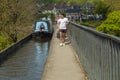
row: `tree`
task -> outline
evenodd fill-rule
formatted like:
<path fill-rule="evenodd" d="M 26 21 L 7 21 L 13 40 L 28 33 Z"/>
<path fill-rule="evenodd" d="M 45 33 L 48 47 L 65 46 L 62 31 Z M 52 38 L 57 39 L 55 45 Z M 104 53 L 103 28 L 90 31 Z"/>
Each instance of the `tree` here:
<path fill-rule="evenodd" d="M 108 5 L 103 1 L 99 0 L 100 1 L 94 1 L 95 9 L 95 13 L 97 14 L 101 14 L 105 16 L 106 16 L 109 11 L 110 13 L 110 6 Z"/>
<path fill-rule="evenodd" d="M 120 10 L 120 5 L 119 7 L 120 3 L 120 0 L 104 0 L 104 2 L 109 5 L 110 5 L 111 10 L 114 11 Z"/>
<path fill-rule="evenodd" d="M 36 4 L 37 4 L 39 0 L 3 0 L 5 1 L 1 0 L 0 1 L 1 1 L 0 6 L 0 13 L 1 11 L 0 16 L 0 31 L 2 31 L 6 32 L 12 42 L 16 42 L 19 35 L 23 34 L 23 30 L 25 32 L 24 28 L 33 24 L 33 22 L 37 16 L 36 13 L 37 15 L 37 11 Z M 18 35 L 18 36 L 16 35 L 17 33 Z M 28 33 L 27 31 L 26 33 Z"/>

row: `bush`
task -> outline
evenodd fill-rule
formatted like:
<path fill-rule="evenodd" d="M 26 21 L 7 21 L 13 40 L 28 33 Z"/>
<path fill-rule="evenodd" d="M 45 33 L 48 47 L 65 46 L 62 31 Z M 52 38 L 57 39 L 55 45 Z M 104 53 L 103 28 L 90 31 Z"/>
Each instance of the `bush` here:
<path fill-rule="evenodd" d="M 6 48 L 12 44 L 12 42 L 10 42 L 8 37 L 0 33 L 0 51 Z"/>
<path fill-rule="evenodd" d="M 110 34 L 117 36 L 120 36 L 120 11 L 115 11 L 111 13 L 108 15 L 107 21 L 106 19 L 100 26 L 96 28 L 98 31 Z"/>
<path fill-rule="evenodd" d="M 42 13 L 38 16 L 38 20 L 41 18 L 46 17 L 46 19 L 49 15 L 52 21 L 54 21 L 55 17 L 56 16 L 52 13 L 46 12 L 48 13 Z"/>
<path fill-rule="evenodd" d="M 5 48 L 6 48 L 12 44 L 8 39 L 8 38 L 4 36 L 0 36 L 0 51 Z"/>

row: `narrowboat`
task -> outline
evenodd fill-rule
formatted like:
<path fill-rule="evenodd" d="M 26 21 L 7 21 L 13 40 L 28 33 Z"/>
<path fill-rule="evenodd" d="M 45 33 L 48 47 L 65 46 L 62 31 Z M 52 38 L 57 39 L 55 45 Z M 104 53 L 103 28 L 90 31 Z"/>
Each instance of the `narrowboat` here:
<path fill-rule="evenodd" d="M 32 35 L 32 38 L 36 40 L 43 41 L 50 40 L 52 36 L 54 30 L 52 24 L 52 22 L 50 21 L 45 20 L 41 20 L 39 21 L 35 21 L 34 28 Z"/>

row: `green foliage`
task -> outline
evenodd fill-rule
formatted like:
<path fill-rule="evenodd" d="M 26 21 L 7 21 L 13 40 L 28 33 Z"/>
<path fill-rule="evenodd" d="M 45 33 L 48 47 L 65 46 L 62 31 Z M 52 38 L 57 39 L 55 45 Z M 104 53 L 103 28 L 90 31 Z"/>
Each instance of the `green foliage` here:
<path fill-rule="evenodd" d="M 100 25 L 103 21 L 101 20 L 90 20 L 86 21 L 82 22 L 84 21 L 80 22 L 77 23 L 87 26 L 88 27 L 90 27 L 95 28 Z"/>
<path fill-rule="evenodd" d="M 107 15 L 107 14 L 110 10 L 110 6 L 105 3 L 106 2 L 99 0 L 101 1 L 96 1 L 94 2 L 95 8 L 95 13 L 98 14 Z"/>
<path fill-rule="evenodd" d="M 0 51 L 5 48 L 11 45 L 12 43 L 11 41 L 10 43 L 8 36 L 6 35 L 2 32 L 0 32 Z"/>
<path fill-rule="evenodd" d="M 88 1 L 89 0 L 40 0 L 40 3 L 43 3 L 45 5 L 55 4 L 59 4 L 63 2 L 65 2 L 69 5 L 74 4 L 80 4 L 80 3 Z"/>
<path fill-rule="evenodd" d="M 54 4 L 54 0 L 39 0 L 40 5 L 41 4 L 44 4 L 44 6 L 48 6 L 49 5 Z"/>
<path fill-rule="evenodd" d="M 52 12 L 50 15 L 53 22 L 55 20 L 55 16 Z"/>
<path fill-rule="evenodd" d="M 120 11 L 115 11 L 110 14 L 108 16 L 107 20 L 106 20 L 98 27 L 97 28 L 98 31 L 110 34 L 117 36 L 120 36 Z"/>
<path fill-rule="evenodd" d="M 37 11 L 38 9 L 36 5 L 40 0 L 0 0 L 0 33 L 3 32 L 1 33 L 6 33 L 4 34 L 0 34 L 0 46 L 1 48 L 0 49 L 3 49 L 4 47 L 8 47 L 6 46 L 10 44 L 9 43 L 18 41 L 16 40 L 18 39 L 22 39 L 18 37 L 23 35 L 25 36 L 29 34 L 30 32 L 31 34 L 32 29 L 31 25 L 33 25 L 33 23 L 37 16 Z M 4 44 L 4 45 L 2 48 L 1 46 Z"/>
<path fill-rule="evenodd" d="M 120 3 L 120 0 L 106 0 L 106 2 L 109 6 L 110 5 L 111 10 L 113 11 L 120 10 L 120 5 L 119 7 Z"/>
<path fill-rule="evenodd" d="M 46 19 L 49 15 L 52 20 L 53 22 L 55 18 L 55 17 L 54 13 L 43 13 L 45 14 L 41 13 L 38 17 L 38 19 L 41 18 L 46 17 Z"/>
<path fill-rule="evenodd" d="M 58 4 L 64 1 L 62 0 L 53 0 L 55 1 L 53 2 Z"/>
<path fill-rule="evenodd" d="M 99 4 L 101 4 L 102 1 L 104 4 L 106 4 L 106 5 L 110 5 L 109 7 L 114 11 L 114 10 L 120 10 L 120 6 L 119 5 L 120 5 L 120 0 L 40 0 L 41 3 L 44 3 L 46 5 L 46 4 L 49 5 L 49 4 L 58 4 L 62 2 L 66 2 L 68 5 L 71 5 L 71 4 L 79 4 L 82 5 L 87 3 L 94 4 L 95 3 L 96 5 L 98 4 L 98 6 L 100 6 Z M 95 2 L 97 2 L 97 4 Z M 100 3 L 99 2 L 100 2 Z M 99 3 L 99 4 L 98 3 Z M 101 6 L 102 6 L 102 5 Z"/>

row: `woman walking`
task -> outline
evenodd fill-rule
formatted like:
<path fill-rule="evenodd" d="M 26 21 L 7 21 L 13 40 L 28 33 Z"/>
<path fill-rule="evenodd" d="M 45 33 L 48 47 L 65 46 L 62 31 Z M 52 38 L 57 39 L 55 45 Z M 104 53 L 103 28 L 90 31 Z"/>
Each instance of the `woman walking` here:
<path fill-rule="evenodd" d="M 61 17 L 58 21 L 59 30 L 60 34 L 60 46 L 64 46 L 65 45 L 64 41 L 65 43 L 65 37 L 67 29 L 67 24 L 69 23 L 68 18 L 65 17 L 65 14 L 61 14 L 60 17 Z"/>

